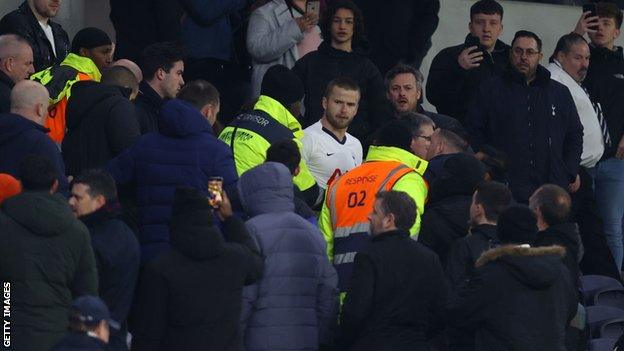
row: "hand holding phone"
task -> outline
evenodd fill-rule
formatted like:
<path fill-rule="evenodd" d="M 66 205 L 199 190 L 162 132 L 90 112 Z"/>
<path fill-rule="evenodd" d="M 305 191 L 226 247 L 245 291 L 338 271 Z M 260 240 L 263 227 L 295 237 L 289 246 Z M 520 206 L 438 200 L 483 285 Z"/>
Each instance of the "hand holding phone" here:
<path fill-rule="evenodd" d="M 222 190 L 223 178 L 221 177 L 210 177 L 208 181 L 208 189 L 209 201 L 210 205 L 214 208 L 218 208 L 221 204 L 223 199 L 222 195 L 223 189 Z"/>
<path fill-rule="evenodd" d="M 320 12 L 320 1 L 316 0 L 308 0 L 306 4 L 306 14 L 314 14 L 318 19 Z"/>
<path fill-rule="evenodd" d="M 599 18 L 597 14 L 597 5 L 594 3 L 588 3 L 583 5 L 583 14 L 580 19 L 575 30 L 579 34 L 583 35 L 588 32 L 593 32 L 597 30 Z"/>

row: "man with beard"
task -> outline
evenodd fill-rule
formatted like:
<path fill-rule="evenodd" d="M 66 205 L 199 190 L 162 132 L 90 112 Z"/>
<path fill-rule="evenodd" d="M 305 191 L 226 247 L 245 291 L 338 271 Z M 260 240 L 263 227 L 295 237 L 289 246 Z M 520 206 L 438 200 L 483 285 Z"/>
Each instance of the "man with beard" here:
<path fill-rule="evenodd" d="M 551 79 L 549 71 L 538 63 L 543 56 L 541 39 L 534 33 L 522 30 L 515 34 L 510 55 L 510 67 L 502 74 L 493 78 L 481 85 L 466 117 L 466 129 L 472 137 L 472 145 L 475 151 L 479 151 L 486 145 L 490 145 L 506 153 L 509 158 L 509 185 L 515 199 L 520 202 L 527 203 L 529 197 L 541 184 L 552 183 L 576 192 L 580 184 L 578 173 L 583 140 L 583 128 L 579 119 L 570 91 L 563 85 Z"/>
<path fill-rule="evenodd" d="M 304 130 L 302 157 L 320 188 L 326 189 L 333 180 L 362 163 L 362 145 L 358 139 L 347 133 L 347 129 L 356 115 L 360 98 L 360 90 L 356 82 L 347 77 L 339 77 L 330 82 L 327 87 L 322 102 L 324 113 L 323 117 L 317 122 Z"/>

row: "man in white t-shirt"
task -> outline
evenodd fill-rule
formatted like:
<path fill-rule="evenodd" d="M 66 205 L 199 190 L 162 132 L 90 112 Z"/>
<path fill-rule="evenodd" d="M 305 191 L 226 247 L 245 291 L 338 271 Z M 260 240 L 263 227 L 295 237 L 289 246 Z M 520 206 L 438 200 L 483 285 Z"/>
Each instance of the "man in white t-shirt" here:
<path fill-rule="evenodd" d="M 357 113 L 360 96 L 360 90 L 356 82 L 346 77 L 340 77 L 331 81 L 327 87 L 322 102 L 324 113 L 323 117 L 317 122 L 304 130 L 302 157 L 320 188 L 326 189 L 329 183 L 346 172 L 362 163 L 363 152 L 361 143 L 357 138 L 347 133 L 347 129 Z"/>

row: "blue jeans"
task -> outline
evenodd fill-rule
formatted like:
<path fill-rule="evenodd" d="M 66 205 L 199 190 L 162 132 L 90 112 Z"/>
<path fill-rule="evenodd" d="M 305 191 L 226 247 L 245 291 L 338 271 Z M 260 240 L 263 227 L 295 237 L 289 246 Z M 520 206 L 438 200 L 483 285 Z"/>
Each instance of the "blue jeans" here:
<path fill-rule="evenodd" d="M 595 192 L 596 200 L 600 214 L 604 223 L 604 230 L 607 242 L 619 270 L 622 268 L 622 261 L 624 256 L 623 229 L 624 207 L 624 160 L 620 160 L 615 158 L 610 158 L 600 162 L 596 167 L 595 178 Z"/>

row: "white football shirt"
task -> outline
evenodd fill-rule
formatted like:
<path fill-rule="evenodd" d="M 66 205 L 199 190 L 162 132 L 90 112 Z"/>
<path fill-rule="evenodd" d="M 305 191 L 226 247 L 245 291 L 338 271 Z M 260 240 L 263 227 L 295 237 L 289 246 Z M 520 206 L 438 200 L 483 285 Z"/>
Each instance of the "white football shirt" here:
<path fill-rule="evenodd" d="M 343 140 L 339 140 L 332 132 L 324 128 L 320 120 L 304 130 L 302 157 L 311 173 L 314 177 L 319 187 L 326 189 L 328 181 L 337 177 L 345 173 L 351 169 L 361 164 L 363 155 L 362 146 L 359 140 L 348 133 Z"/>

